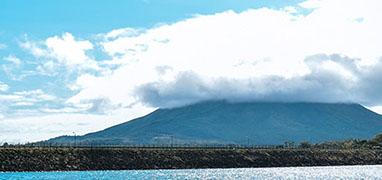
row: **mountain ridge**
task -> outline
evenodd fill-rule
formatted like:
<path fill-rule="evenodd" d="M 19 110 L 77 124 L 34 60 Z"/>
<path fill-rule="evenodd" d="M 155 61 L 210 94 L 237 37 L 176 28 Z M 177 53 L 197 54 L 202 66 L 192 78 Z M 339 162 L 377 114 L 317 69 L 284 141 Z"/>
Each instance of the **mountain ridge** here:
<path fill-rule="evenodd" d="M 84 143 L 119 144 L 167 144 L 171 143 L 180 144 L 260 144 L 281 144 L 286 141 L 290 141 L 299 142 L 304 141 L 317 142 L 337 140 L 343 140 L 353 138 L 370 138 L 376 134 L 382 132 L 382 116 L 376 113 L 371 111 L 359 104 L 351 103 L 322 103 L 300 102 L 239 102 L 217 101 L 207 101 L 181 107 L 158 109 L 142 117 L 99 131 L 76 137 L 76 141 Z M 65 143 L 72 142 L 74 137 L 68 136 L 63 136 L 51 139 L 47 142 Z"/>

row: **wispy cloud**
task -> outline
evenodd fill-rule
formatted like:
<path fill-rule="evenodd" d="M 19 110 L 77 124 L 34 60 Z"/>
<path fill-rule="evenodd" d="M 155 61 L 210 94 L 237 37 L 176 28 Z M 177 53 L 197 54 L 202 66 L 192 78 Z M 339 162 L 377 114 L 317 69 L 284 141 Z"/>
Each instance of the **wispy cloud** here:
<path fill-rule="evenodd" d="M 8 85 L 0 81 L 0 92 L 3 92 L 8 91 L 9 87 Z"/>
<path fill-rule="evenodd" d="M 54 105 L 59 99 L 58 97 L 46 93 L 40 89 L 35 90 L 8 92 L 4 91 L 1 93 L 0 91 L 0 102 L 2 106 L 0 109 L 0 113 L 5 117 L 11 117 L 31 115 L 37 115 L 41 114 L 40 109 L 50 105 Z M 6 88 L 10 88 L 7 85 Z"/>

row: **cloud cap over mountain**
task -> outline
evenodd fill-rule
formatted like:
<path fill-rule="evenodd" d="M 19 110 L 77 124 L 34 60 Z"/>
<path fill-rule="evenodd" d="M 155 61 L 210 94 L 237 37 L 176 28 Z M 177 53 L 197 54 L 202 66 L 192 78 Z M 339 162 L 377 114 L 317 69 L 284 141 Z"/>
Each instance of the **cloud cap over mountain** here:
<path fill-rule="evenodd" d="M 75 104 L 85 100 L 105 97 L 115 104 L 143 103 L 155 107 L 173 107 L 210 99 L 225 99 L 235 101 L 298 101 L 321 102 L 355 102 L 370 106 L 378 106 L 382 99 L 382 91 L 381 80 L 382 64 L 380 48 L 382 24 L 378 17 L 382 16 L 377 7 L 382 7 L 382 3 L 374 0 L 364 1 L 318 0 L 309 0 L 298 5 L 277 10 L 266 8 L 248 10 L 240 13 L 230 11 L 209 15 L 202 15 L 172 24 L 161 25 L 152 29 L 140 30 L 128 28 L 116 30 L 101 36 L 105 39 L 100 43 L 104 51 L 111 59 L 102 63 L 116 65 L 117 69 L 105 75 L 97 76 L 86 74 L 79 77 L 75 84 L 81 91 L 69 100 Z"/>

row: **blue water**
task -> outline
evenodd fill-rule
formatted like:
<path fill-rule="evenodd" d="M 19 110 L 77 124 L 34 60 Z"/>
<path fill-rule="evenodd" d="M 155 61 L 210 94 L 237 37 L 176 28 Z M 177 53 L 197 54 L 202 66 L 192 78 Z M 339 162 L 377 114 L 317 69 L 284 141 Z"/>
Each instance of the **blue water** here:
<path fill-rule="evenodd" d="M 81 171 L 59 172 L 10 172 L 0 173 L 0 179 L 382 179 L 382 165 L 373 165 L 369 166 L 340 166 L 318 167 L 299 167 L 277 168 L 248 168 L 226 169 L 202 169 L 180 170 L 138 170 L 104 171 Z"/>

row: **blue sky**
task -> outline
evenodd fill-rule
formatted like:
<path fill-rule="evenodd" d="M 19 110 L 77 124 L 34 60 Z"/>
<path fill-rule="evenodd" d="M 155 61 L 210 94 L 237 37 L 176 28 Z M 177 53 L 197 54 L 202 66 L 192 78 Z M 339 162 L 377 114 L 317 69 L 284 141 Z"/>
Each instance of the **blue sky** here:
<path fill-rule="evenodd" d="M 198 0 L 192 1 L 170 0 L 116 0 L 112 1 L 88 0 L 45 1 L 41 0 L 1 0 L 0 5 L 0 127 L 0 132 L 7 141 L 19 142 L 32 141 L 75 132 L 82 134 L 97 130 L 141 116 L 158 108 L 173 107 L 213 99 L 269 101 L 352 102 L 364 105 L 377 112 L 382 112 L 381 75 L 382 66 L 379 48 L 381 25 L 379 20 L 381 3 L 376 0 L 305 0 L 276 0 L 272 1 L 264 0 Z"/>
<path fill-rule="evenodd" d="M 106 32 L 117 28 L 132 27 L 150 27 L 158 23 L 164 23 L 173 22 L 187 18 L 195 14 L 210 14 L 228 10 L 241 11 L 251 8 L 266 7 L 279 8 L 301 2 L 301 0 L 276 0 L 272 1 L 262 0 L 243 0 L 239 1 L 231 0 L 214 0 L 210 1 L 198 0 L 193 1 L 173 0 L 116 0 L 112 1 L 92 0 L 86 0 L 78 1 L 74 0 L 60 1 L 54 1 L 32 0 L 28 1 L 18 0 L 2 0 L 0 10 L 0 15 L 2 18 L 0 23 L 2 30 L 8 34 L 17 36 L 24 33 L 32 34 L 38 37 L 44 37 L 53 35 L 64 32 L 71 32 L 76 35 L 88 35 L 93 33 Z"/>
<path fill-rule="evenodd" d="M 209 1 L 199 0 L 190 2 L 178 0 L 165 0 L 161 1 L 157 0 L 116 0 L 111 2 L 99 0 L 88 0 L 78 1 L 74 0 L 62 1 L 54 1 L 32 0 L 28 1 L 18 0 L 5 0 L 1 2 L 0 11 L 0 42 L 8 47 L 0 51 L 0 56 L 6 56 L 10 54 L 17 54 L 19 58 L 29 58 L 27 54 L 19 47 L 20 42 L 26 39 L 39 40 L 48 38 L 48 37 L 69 32 L 77 37 L 84 38 L 90 38 L 96 34 L 111 31 L 114 29 L 129 27 L 134 28 L 150 28 L 162 23 L 171 23 L 192 17 L 197 14 L 212 14 L 229 10 L 233 10 L 239 12 L 252 8 L 266 7 L 277 8 L 295 4 L 301 1 L 293 0 L 287 1 L 277 0 L 273 1 L 259 0 L 260 1 L 250 0 L 237 1 L 231 0 L 221 0 Z M 0 72 L 0 80 L 4 82 L 10 83 L 15 90 L 20 90 L 40 87 L 41 81 L 46 82 L 44 77 L 33 77 L 21 83 L 19 81 L 13 82 L 2 72 Z"/>

